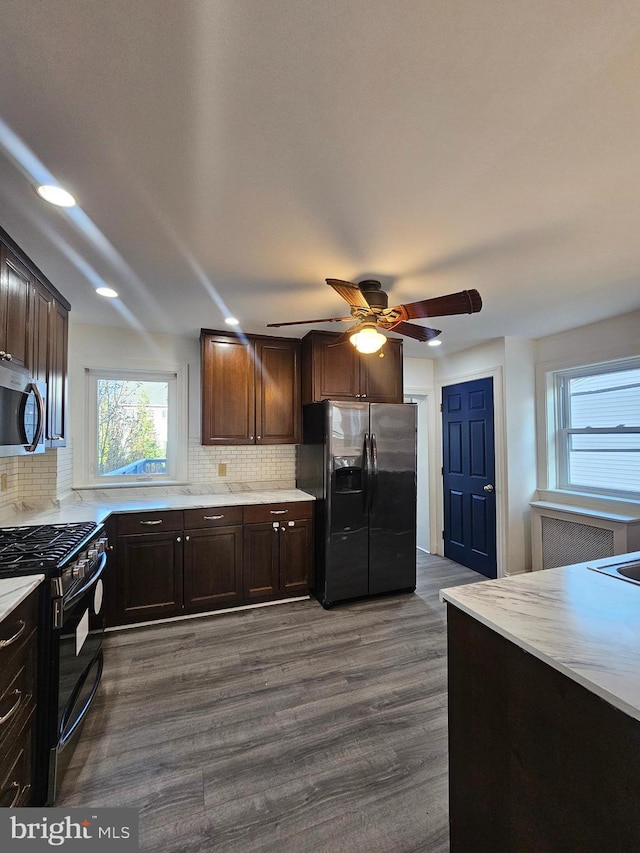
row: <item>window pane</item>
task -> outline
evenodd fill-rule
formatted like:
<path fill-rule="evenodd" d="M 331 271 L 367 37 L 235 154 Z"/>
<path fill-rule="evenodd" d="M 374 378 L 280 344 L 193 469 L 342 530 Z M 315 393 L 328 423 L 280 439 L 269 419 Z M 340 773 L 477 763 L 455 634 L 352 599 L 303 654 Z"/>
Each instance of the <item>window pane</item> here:
<path fill-rule="evenodd" d="M 569 484 L 573 486 L 596 488 L 600 490 L 609 491 L 640 492 L 640 452 L 579 452 L 569 451 Z"/>
<path fill-rule="evenodd" d="M 592 375 L 570 377 L 567 384 L 567 426 L 573 429 L 598 428 L 611 430 L 610 434 L 568 434 L 566 479 L 569 486 L 585 489 L 591 488 L 608 492 L 640 492 L 640 433 L 615 433 L 616 427 L 640 428 L 640 369 L 636 368 Z"/>
<path fill-rule="evenodd" d="M 570 378 L 568 399 L 569 405 L 569 427 L 576 428 L 593 427 L 640 426 L 640 369 L 635 369 L 588 376 Z"/>
<path fill-rule="evenodd" d="M 112 379 L 97 379 L 97 411 L 98 431 L 97 464 L 98 476 L 146 475 L 162 474 L 166 472 L 168 406 L 168 382 Z"/>

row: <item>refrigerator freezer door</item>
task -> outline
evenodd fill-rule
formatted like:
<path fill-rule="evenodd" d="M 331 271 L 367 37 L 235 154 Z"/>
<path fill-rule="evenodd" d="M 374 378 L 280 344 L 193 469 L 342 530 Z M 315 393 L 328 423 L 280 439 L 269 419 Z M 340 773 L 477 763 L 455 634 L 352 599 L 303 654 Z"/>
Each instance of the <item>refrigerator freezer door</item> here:
<path fill-rule="evenodd" d="M 369 569 L 369 594 L 416 588 L 416 406 L 412 404 L 372 404 L 370 422 L 374 475 L 370 517 Z"/>
<path fill-rule="evenodd" d="M 366 510 L 368 481 L 365 449 L 369 431 L 369 405 L 365 403 L 340 403 L 326 402 L 327 415 L 325 456 L 327 489 L 325 561 L 324 586 L 321 592 L 323 604 L 331 604 L 337 601 L 367 595 L 368 591 L 368 520 Z"/>

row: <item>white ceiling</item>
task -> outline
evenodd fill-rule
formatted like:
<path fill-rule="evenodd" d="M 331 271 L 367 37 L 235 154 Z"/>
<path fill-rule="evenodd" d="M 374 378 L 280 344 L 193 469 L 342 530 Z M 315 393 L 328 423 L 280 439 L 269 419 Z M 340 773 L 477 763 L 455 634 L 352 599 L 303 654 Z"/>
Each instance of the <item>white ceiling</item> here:
<path fill-rule="evenodd" d="M 640 308 L 640 3 L 606 0 L 248 0 L 3 0 L 0 33 L 0 223 L 71 302 L 74 320 L 197 336 L 200 327 L 221 328 L 226 310 L 239 318 L 245 331 L 266 333 L 265 323 L 341 315 L 347 306 L 324 282 L 324 278 L 381 278 L 394 304 L 476 287 L 485 301 L 481 314 L 420 322 L 443 329 L 441 354 L 499 336 L 537 337 Z M 31 189 L 44 169 L 77 196 L 81 210 L 69 213 L 47 206 Z M 103 282 L 118 289 L 122 299 L 112 304 L 93 292 Z M 405 353 L 433 357 L 434 350 L 407 340 Z M 301 336 L 311 327 L 271 332 Z"/>

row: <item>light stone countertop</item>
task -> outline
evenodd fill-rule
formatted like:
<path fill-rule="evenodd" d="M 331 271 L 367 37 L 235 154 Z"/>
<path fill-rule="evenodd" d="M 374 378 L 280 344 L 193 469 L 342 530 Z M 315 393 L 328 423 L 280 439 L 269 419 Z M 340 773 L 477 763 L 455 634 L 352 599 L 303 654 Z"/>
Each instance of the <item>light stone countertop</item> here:
<path fill-rule="evenodd" d="M 0 622 L 9 615 L 44 579 L 44 574 L 35 574 L 37 575 L 20 576 L 0 579 Z"/>
<path fill-rule="evenodd" d="M 278 489 L 259 491 L 231 492 L 204 494 L 164 494 L 136 496 L 126 495 L 118 495 L 117 490 L 110 492 L 106 490 L 100 491 L 89 497 L 85 497 L 60 507 L 25 507 L 22 511 L 4 515 L 0 517 L 1 526 L 69 523 L 93 521 L 100 523 L 113 513 L 151 510 L 184 509 L 290 502 L 310 501 L 314 500 L 313 496 L 295 488 L 293 489 Z"/>
<path fill-rule="evenodd" d="M 616 557 L 441 590 L 441 598 L 580 684 L 632 717 L 640 719 L 640 585 L 587 569 L 588 565 L 598 566 L 640 559 L 640 551 Z"/>

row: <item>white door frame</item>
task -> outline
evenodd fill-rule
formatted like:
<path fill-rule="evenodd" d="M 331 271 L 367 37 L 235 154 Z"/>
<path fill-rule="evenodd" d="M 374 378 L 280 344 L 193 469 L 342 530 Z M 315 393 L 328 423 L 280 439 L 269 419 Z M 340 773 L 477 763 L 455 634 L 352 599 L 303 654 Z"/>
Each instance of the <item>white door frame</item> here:
<path fill-rule="evenodd" d="M 435 502 L 431 505 L 436 508 L 433 514 L 436 525 L 436 535 L 431 540 L 431 551 L 444 557 L 444 545 L 442 534 L 444 527 L 444 502 L 442 469 L 443 465 L 443 444 L 441 406 L 443 387 L 478 379 L 493 378 L 494 409 L 496 519 L 496 565 L 498 578 L 506 576 L 505 566 L 506 558 L 506 521 L 508 504 L 506 490 L 506 455 L 503 380 L 503 367 L 499 365 L 481 371 L 448 376 L 444 381 L 435 381 L 438 402 L 434 445 L 437 449 L 433 457 L 438 460 L 434 470 L 438 473 L 434 477 Z"/>

